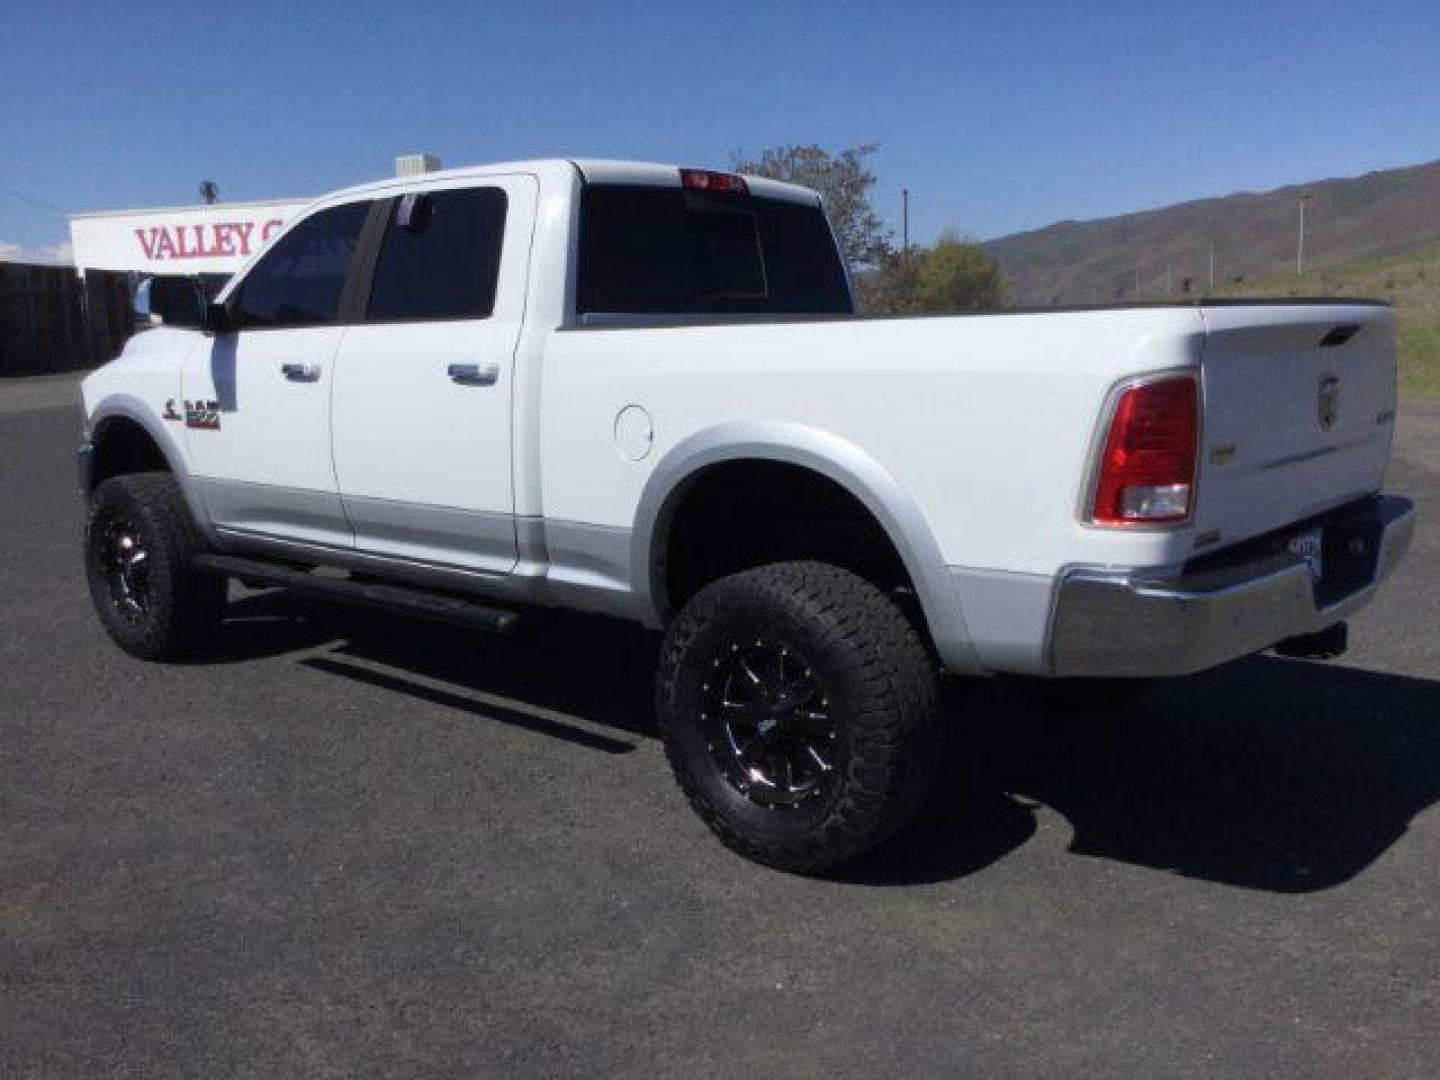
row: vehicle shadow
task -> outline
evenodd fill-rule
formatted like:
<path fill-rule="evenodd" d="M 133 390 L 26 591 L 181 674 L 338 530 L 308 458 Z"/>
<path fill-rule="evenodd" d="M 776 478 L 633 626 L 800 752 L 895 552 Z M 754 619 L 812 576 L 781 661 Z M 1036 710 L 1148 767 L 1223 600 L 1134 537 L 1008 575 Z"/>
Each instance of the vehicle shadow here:
<path fill-rule="evenodd" d="M 657 636 L 634 624 L 553 611 L 522 621 L 516 633 L 499 636 L 328 603 L 269 590 L 231 600 L 220 635 L 192 663 L 231 663 L 304 652 L 300 662 L 315 670 L 563 737 L 563 723 L 536 726 L 533 717 L 546 711 L 628 734 L 650 737 L 654 734 L 652 696 Z M 577 739 L 613 751 L 615 740 Z M 524 707 L 510 709 L 496 698 Z"/>
<path fill-rule="evenodd" d="M 846 870 L 841 879 L 879 885 L 943 881 L 972 870 L 1033 832 L 1035 803 L 1061 813 L 1074 832 L 1069 851 L 1247 888 L 1283 893 L 1313 892 L 1341 884 L 1361 872 L 1403 835 L 1412 819 L 1440 797 L 1440 682 L 1262 655 L 1159 687 L 1139 703 L 1107 713 L 1068 712 L 1034 706 L 998 685 L 980 689 L 959 705 L 937 797 L 928 815 L 894 843 Z"/>
<path fill-rule="evenodd" d="M 881 886 L 945 881 L 976 872 L 1024 844 L 1035 832 L 1037 803 L 1062 814 L 1074 831 L 1070 851 L 1242 887 L 1284 893 L 1315 892 L 1350 880 L 1386 851 L 1415 816 L 1440 797 L 1440 682 L 1265 656 L 1162 685 L 1140 703 L 1110 712 L 1063 711 L 1035 705 L 998 682 L 952 688 L 948 747 L 936 795 L 920 821 L 879 851 L 831 876 L 836 881 Z M 633 744 L 594 733 L 593 725 L 630 736 L 653 737 L 654 634 L 623 622 L 568 614 L 547 614 L 510 639 L 494 637 L 262 593 L 234 603 L 225 633 L 274 654 L 310 649 L 301 662 L 319 671 L 615 753 Z"/>

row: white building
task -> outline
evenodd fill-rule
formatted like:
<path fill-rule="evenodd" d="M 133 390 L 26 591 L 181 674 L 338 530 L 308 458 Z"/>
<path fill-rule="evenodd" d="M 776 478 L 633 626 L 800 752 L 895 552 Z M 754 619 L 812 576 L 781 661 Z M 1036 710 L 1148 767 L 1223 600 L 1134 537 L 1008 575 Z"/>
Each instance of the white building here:
<path fill-rule="evenodd" d="M 190 207 L 96 212 L 71 215 L 69 223 L 74 265 L 82 271 L 89 269 L 132 272 L 145 275 L 232 274 L 310 200 L 284 199 L 249 202 L 221 203 Z"/>
<path fill-rule="evenodd" d="M 168 275 L 231 275 L 312 199 L 277 199 L 171 208 L 89 212 L 70 215 L 69 224 L 74 266 L 83 274 L 87 269 L 127 272 L 143 276 Z M 433 154 L 402 155 L 395 159 L 396 176 L 412 176 L 440 169 L 440 159 Z"/>

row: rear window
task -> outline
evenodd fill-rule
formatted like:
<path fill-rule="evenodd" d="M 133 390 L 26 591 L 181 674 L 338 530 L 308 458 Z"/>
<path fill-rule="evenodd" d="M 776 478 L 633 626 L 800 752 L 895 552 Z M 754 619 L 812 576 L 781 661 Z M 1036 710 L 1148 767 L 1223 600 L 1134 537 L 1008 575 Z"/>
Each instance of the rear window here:
<path fill-rule="evenodd" d="M 844 270 L 821 208 L 781 200 L 629 185 L 588 185 L 582 196 L 576 309 L 581 314 L 725 314 L 848 313 L 852 311 Z"/>

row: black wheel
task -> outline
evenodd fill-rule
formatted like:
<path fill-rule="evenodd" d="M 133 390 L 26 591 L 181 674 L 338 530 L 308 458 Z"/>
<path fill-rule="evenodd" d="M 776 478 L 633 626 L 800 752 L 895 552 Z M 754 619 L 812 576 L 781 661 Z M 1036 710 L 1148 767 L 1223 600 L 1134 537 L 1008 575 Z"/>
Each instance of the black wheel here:
<path fill-rule="evenodd" d="M 684 607 L 665 637 L 657 679 L 658 716 L 669 762 L 694 809 L 728 847 L 755 861 L 787 870 L 815 872 L 836 866 L 883 842 L 906 824 L 924 802 L 940 764 L 939 681 L 936 666 L 913 626 L 880 590 L 852 573 L 816 561 L 773 564 L 724 578 L 704 588 Z"/>
<path fill-rule="evenodd" d="M 1149 680 L 1117 678 L 1070 678 L 1066 679 L 1013 677 L 1007 681 L 1023 696 L 1039 707 L 1084 712 L 1100 712 L 1119 709 L 1134 703 L 1144 697 L 1152 685 Z"/>
<path fill-rule="evenodd" d="M 113 478 L 102 483 L 92 497 L 85 533 L 85 558 L 88 586 L 96 611 L 110 636 L 124 650 L 143 659 L 168 659 L 191 652 L 219 622 L 226 595 L 226 579 L 194 572 L 189 564 L 202 545 L 182 494 L 173 477 L 165 473 L 139 473 Z"/>

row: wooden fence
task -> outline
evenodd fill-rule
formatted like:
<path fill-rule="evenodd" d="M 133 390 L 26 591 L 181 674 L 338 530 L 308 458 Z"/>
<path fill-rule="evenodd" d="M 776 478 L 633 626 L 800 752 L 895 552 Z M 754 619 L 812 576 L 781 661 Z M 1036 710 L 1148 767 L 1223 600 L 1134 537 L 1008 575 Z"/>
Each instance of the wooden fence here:
<path fill-rule="evenodd" d="M 128 274 L 89 270 L 82 279 L 73 268 L 0 262 L 0 377 L 67 371 L 96 366 L 116 356 L 133 330 Z"/>

